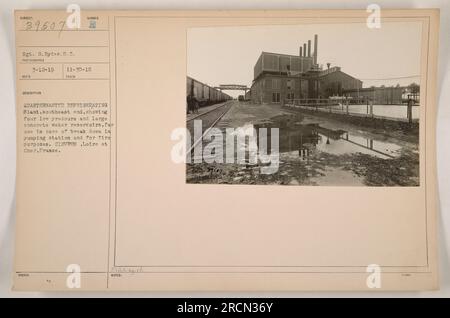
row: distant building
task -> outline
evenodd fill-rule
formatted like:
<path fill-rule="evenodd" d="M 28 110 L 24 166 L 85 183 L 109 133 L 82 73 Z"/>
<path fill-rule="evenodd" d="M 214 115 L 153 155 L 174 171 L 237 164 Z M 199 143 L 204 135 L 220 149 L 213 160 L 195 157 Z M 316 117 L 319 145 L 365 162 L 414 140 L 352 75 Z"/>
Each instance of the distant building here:
<path fill-rule="evenodd" d="M 415 103 L 418 103 L 420 98 L 420 93 L 412 90 L 410 86 L 401 86 L 391 86 L 387 87 L 383 86 L 379 87 L 373 87 L 358 89 L 349 89 L 343 91 L 343 95 L 351 98 L 354 100 L 364 101 L 371 100 L 374 104 L 387 105 L 397 104 L 398 105 L 405 103 L 411 98 Z"/>
<path fill-rule="evenodd" d="M 341 71 L 340 67 L 330 67 L 329 63 L 327 69 L 323 70 L 317 63 L 318 41 L 318 35 L 314 36 L 314 52 L 311 54 L 311 40 L 304 44 L 299 49 L 299 55 L 290 55 L 266 52 L 262 52 L 254 67 L 254 77 L 251 89 L 251 100 L 255 103 L 282 103 L 287 100 L 294 99 L 305 99 L 328 98 L 329 96 L 342 95 L 345 90 L 358 89 L 362 88 L 362 81 L 355 78 Z"/>

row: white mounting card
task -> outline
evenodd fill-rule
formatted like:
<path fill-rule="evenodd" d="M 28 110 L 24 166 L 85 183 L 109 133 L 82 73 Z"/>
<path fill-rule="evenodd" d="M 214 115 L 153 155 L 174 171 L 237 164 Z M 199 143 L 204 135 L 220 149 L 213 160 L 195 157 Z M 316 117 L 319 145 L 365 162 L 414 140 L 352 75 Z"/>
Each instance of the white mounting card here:
<path fill-rule="evenodd" d="M 437 213 L 436 148 L 435 137 L 439 11 L 432 9 L 383 10 L 381 17 L 363 10 L 207 11 L 16 11 L 17 167 L 17 231 L 15 251 L 14 290 L 221 290 L 269 291 L 282 290 L 429 290 L 438 288 L 436 217 Z"/>

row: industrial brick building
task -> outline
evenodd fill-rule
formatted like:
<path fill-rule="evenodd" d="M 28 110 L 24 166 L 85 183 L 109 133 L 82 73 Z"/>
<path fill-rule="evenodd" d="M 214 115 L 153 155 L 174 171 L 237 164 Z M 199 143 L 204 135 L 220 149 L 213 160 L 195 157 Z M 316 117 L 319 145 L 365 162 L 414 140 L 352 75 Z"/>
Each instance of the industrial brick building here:
<path fill-rule="evenodd" d="M 311 52 L 311 40 L 304 44 L 299 49 L 299 55 L 291 55 L 276 53 L 262 52 L 254 67 L 254 77 L 251 89 L 251 100 L 255 103 L 283 103 L 287 100 L 296 99 L 309 99 L 326 98 L 337 95 L 341 96 L 344 91 L 361 89 L 363 82 L 341 71 L 340 67 L 330 67 L 330 63 L 325 70 L 317 63 L 318 42 L 318 35 L 314 36 L 314 52 Z"/>

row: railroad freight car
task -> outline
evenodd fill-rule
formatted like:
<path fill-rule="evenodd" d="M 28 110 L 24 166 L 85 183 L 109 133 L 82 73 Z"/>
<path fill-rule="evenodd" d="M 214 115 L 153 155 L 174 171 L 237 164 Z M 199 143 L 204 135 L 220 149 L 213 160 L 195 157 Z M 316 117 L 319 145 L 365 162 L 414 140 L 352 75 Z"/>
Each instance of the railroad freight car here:
<path fill-rule="evenodd" d="M 188 97 L 189 95 L 195 97 L 200 107 L 222 102 L 232 99 L 230 96 L 222 92 L 199 81 L 188 76 L 186 82 L 186 96 Z"/>

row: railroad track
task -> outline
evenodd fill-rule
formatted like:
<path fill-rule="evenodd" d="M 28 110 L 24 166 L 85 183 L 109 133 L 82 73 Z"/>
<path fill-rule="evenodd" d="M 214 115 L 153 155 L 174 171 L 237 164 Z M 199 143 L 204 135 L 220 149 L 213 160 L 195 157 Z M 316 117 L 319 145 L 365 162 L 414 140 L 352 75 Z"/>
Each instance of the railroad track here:
<path fill-rule="evenodd" d="M 193 121 L 194 120 L 199 117 L 203 116 L 211 112 L 215 111 L 215 110 L 225 106 L 225 105 L 230 102 L 225 102 L 221 104 L 220 104 L 217 106 L 203 113 L 200 113 L 188 119 L 187 118 L 187 122 Z"/>
<path fill-rule="evenodd" d="M 196 140 L 192 140 L 192 146 L 188 149 L 187 154 L 192 154 L 192 151 L 198 143 L 202 141 L 204 137 L 222 118 L 231 108 L 233 104 L 233 101 L 228 101 L 208 111 L 191 118 L 186 121 L 187 128 L 190 133 L 192 138 L 194 138 L 194 119 L 201 120 L 202 128 L 202 136 Z"/>

